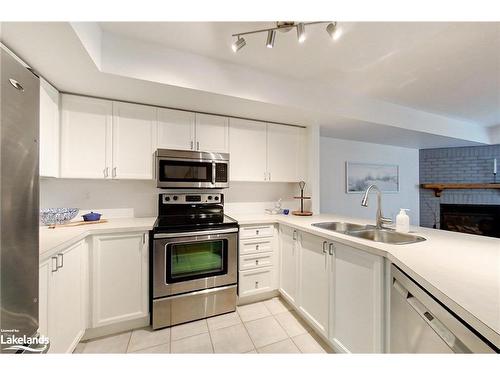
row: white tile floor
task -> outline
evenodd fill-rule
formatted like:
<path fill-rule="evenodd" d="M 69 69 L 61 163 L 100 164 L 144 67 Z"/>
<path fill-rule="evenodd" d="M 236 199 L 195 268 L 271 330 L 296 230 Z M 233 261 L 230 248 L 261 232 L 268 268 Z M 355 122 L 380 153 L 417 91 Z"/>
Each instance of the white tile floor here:
<path fill-rule="evenodd" d="M 236 312 L 230 313 L 161 330 L 153 331 L 148 327 L 98 339 L 79 343 L 74 353 L 332 353 L 332 351 L 310 328 L 284 301 L 278 298 L 274 298 L 265 301 L 238 307 Z"/>

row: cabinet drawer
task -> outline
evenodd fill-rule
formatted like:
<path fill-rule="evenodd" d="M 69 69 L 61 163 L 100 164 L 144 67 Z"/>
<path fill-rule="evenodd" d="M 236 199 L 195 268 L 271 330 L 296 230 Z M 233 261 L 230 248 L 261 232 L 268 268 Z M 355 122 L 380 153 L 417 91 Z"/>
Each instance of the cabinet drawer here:
<path fill-rule="evenodd" d="M 274 230 L 273 225 L 262 225 L 258 226 L 246 226 L 240 227 L 240 237 L 241 239 L 250 238 L 257 238 L 272 237 L 274 233 L 273 234 Z"/>
<path fill-rule="evenodd" d="M 240 270 L 246 270 L 264 267 L 272 266 L 273 262 L 272 263 L 272 258 L 273 252 L 268 253 L 245 255 L 240 257 Z"/>
<path fill-rule="evenodd" d="M 240 255 L 244 255 L 257 253 L 272 252 L 273 250 L 273 243 L 272 239 L 263 240 L 254 239 L 250 240 L 240 240 Z"/>
<path fill-rule="evenodd" d="M 266 268 L 263 268 L 254 270 L 240 271 L 240 276 L 239 285 L 240 289 L 239 293 L 240 297 L 243 297 L 255 294 L 266 292 L 272 290 L 273 270 L 270 266 Z"/>

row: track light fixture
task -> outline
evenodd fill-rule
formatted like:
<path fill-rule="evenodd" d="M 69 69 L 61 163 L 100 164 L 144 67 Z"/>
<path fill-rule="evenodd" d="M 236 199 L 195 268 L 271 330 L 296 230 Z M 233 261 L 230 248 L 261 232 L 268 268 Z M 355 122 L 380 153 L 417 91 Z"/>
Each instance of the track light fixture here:
<path fill-rule="evenodd" d="M 334 40 L 338 40 L 342 34 L 342 30 L 339 26 L 338 27 L 336 22 L 332 22 L 327 25 L 326 30 L 330 37 Z"/>
<path fill-rule="evenodd" d="M 298 41 L 299 43 L 303 43 L 306 39 L 306 36 L 305 27 L 304 23 L 298 23 L 297 26 L 297 35 Z"/>
<path fill-rule="evenodd" d="M 274 44 L 276 32 L 275 30 L 270 30 L 269 29 L 266 43 L 266 47 L 269 48 L 273 48 L 274 46 Z"/>
<path fill-rule="evenodd" d="M 236 52 L 242 48 L 246 45 L 246 43 L 245 39 L 239 36 L 238 36 L 237 40 L 232 44 L 232 48 L 233 52 Z"/>
<path fill-rule="evenodd" d="M 277 30 L 285 33 L 295 28 L 297 32 L 297 38 L 299 43 L 303 43 L 306 39 L 306 26 L 321 24 L 327 24 L 326 30 L 329 36 L 334 40 L 338 40 L 342 34 L 342 30 L 337 24 L 337 22 L 328 21 L 306 22 L 280 21 L 282 22 L 276 22 L 276 27 L 251 31 L 234 34 L 232 36 L 238 38 L 232 45 L 232 49 L 235 53 L 246 45 L 246 40 L 241 36 L 245 35 L 261 33 L 267 32 L 266 47 L 273 49 Z"/>

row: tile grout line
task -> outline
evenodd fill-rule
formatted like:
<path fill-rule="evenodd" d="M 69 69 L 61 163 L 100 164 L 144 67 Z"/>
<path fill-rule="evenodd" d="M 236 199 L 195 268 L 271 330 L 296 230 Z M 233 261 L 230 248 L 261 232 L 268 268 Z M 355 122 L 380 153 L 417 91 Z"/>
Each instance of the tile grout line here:
<path fill-rule="evenodd" d="M 208 319 L 205 319 L 207 325 L 208 333 L 212 348 L 212 352 L 216 355 L 215 348 L 212 337 L 210 327 L 208 324 Z"/>
<path fill-rule="evenodd" d="M 257 354 L 258 352 L 257 348 L 246 326 L 246 322 L 244 322 L 242 317 L 239 311 L 237 309 L 237 312 L 239 316 L 245 331 L 250 339 L 251 342 L 254 348 L 253 350 L 255 350 Z"/>

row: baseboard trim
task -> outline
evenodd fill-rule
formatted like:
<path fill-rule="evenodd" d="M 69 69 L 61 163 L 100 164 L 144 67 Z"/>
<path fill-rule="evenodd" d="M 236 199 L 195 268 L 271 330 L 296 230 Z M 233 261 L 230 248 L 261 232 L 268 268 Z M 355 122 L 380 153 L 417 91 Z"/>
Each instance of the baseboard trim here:
<path fill-rule="evenodd" d="M 237 304 L 238 306 L 252 303 L 258 302 L 279 296 L 279 294 L 278 290 L 274 290 L 270 291 L 256 294 L 250 296 L 240 297 L 238 296 Z"/>
<path fill-rule="evenodd" d="M 140 318 L 133 319 L 128 321 L 120 322 L 100 327 L 92 328 L 87 329 L 84 334 L 82 338 L 83 341 L 89 340 L 109 335 L 111 335 L 127 331 L 144 327 L 150 326 L 150 319 L 149 314 L 148 316 Z"/>

